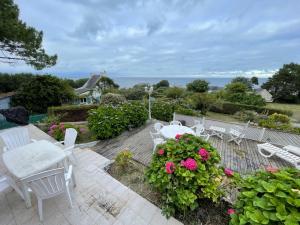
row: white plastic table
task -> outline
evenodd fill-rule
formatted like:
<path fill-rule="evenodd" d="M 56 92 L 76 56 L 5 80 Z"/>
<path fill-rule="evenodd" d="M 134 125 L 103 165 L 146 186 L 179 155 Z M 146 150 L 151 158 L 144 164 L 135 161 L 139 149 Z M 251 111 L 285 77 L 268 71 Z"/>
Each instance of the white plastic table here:
<path fill-rule="evenodd" d="M 161 135 L 166 138 L 168 139 L 171 138 L 175 138 L 176 135 L 179 134 L 181 135 L 186 133 L 195 135 L 195 132 L 190 128 L 185 126 L 173 125 L 166 125 L 168 126 L 164 126 L 160 131 Z"/>
<path fill-rule="evenodd" d="M 46 140 L 40 140 L 17 148 L 3 153 L 3 161 L 9 172 L 19 179 L 22 179 L 29 176 L 43 171 L 65 160 L 64 160 L 66 156 L 63 150 L 58 146 Z M 22 187 L 27 208 L 31 206 L 30 197 L 25 183 L 22 183 Z"/>
<path fill-rule="evenodd" d="M 295 146 L 289 145 L 286 146 L 282 148 L 284 149 L 299 156 L 300 156 L 300 148 Z"/>
<path fill-rule="evenodd" d="M 210 125 L 209 130 L 211 130 L 211 136 L 216 136 L 220 138 L 221 139 L 223 139 L 223 135 L 225 134 L 226 130 L 225 128 L 216 126 L 211 126 Z"/>

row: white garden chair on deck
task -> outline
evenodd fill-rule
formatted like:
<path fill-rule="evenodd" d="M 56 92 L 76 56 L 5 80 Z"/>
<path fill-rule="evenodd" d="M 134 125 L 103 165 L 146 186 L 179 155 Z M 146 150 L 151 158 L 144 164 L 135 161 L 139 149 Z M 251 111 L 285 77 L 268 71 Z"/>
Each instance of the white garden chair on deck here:
<path fill-rule="evenodd" d="M 182 126 L 182 123 L 179 121 L 174 120 L 170 122 L 170 125 L 177 125 Z"/>
<path fill-rule="evenodd" d="M 203 125 L 200 123 L 198 123 L 191 127 L 191 130 L 192 128 L 195 132 L 196 136 L 203 138 L 205 141 L 209 141 L 208 140 L 210 136 L 209 134 L 205 133 L 205 129 Z"/>
<path fill-rule="evenodd" d="M 17 128 L 13 128 L 7 131 L 2 132 L 1 131 L 0 136 L 3 140 L 5 145 L 7 145 L 3 148 L 3 152 L 10 150 L 12 150 L 18 147 L 26 145 L 32 142 L 33 141 L 37 141 L 33 139 L 30 139 L 28 128 L 24 127 L 19 127 Z"/>
<path fill-rule="evenodd" d="M 271 157 L 274 155 L 292 164 L 298 169 L 300 169 L 300 157 L 289 152 L 281 148 L 275 146 L 269 143 L 265 143 L 263 144 L 257 144 L 258 151 L 260 155 L 267 158 Z"/>
<path fill-rule="evenodd" d="M 23 193 L 22 192 L 15 182 L 12 178 L 6 175 L 1 175 L 0 173 L 0 193 L 4 191 L 10 187 L 11 187 L 19 194 L 22 199 L 24 199 Z"/>
<path fill-rule="evenodd" d="M 239 126 L 235 126 L 231 128 L 230 127 L 229 134 L 230 138 L 228 142 L 234 141 L 237 145 L 241 145 L 240 144 L 245 137 L 246 133 L 245 133 L 250 123 L 250 121 L 248 121 L 245 125 L 244 127 Z"/>
<path fill-rule="evenodd" d="M 164 125 L 161 123 L 158 122 L 154 124 L 154 128 L 156 132 L 159 132 L 162 128 Z"/>
<path fill-rule="evenodd" d="M 59 195 L 65 193 L 67 194 L 68 200 L 71 208 L 73 206 L 69 186 L 72 181 L 74 186 L 76 185 L 72 175 L 72 166 L 69 166 L 68 172 L 66 174 L 64 168 L 60 168 L 46 171 L 30 176 L 21 180 L 25 182 L 28 187 L 31 188 L 32 192 L 36 195 L 38 202 L 38 210 L 39 216 L 41 221 L 43 221 L 43 200 L 51 198 Z"/>
<path fill-rule="evenodd" d="M 65 134 L 64 141 L 57 142 L 56 144 L 58 144 L 59 143 L 64 145 L 64 150 L 66 154 L 73 163 L 77 162 L 77 159 L 74 153 L 75 142 L 77 137 L 78 132 L 73 128 L 67 128 L 65 132 Z"/>
<path fill-rule="evenodd" d="M 150 133 L 153 143 L 153 154 L 155 150 L 157 146 L 157 145 L 165 143 L 165 140 L 161 137 L 160 133 L 154 133 L 150 131 Z"/>

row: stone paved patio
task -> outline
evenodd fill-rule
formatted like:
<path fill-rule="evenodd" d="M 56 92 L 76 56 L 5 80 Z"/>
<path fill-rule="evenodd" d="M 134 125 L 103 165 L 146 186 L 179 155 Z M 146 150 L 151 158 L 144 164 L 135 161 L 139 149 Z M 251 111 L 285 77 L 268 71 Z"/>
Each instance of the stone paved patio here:
<path fill-rule="evenodd" d="M 15 191 L 9 190 L 5 193 L 0 193 L 0 225 L 38 225 L 42 224 L 46 225 L 110 225 L 147 225 L 176 225 L 182 224 L 173 218 L 168 220 L 161 214 L 161 210 L 116 180 L 102 169 L 111 162 L 102 156 L 88 149 L 77 149 L 75 154 L 78 158 L 79 164 L 74 168 L 77 181 L 77 186 L 73 191 L 73 196 L 74 207 L 69 209 L 67 200 L 63 195 L 55 198 L 44 201 L 44 219 L 43 223 L 40 222 L 38 217 L 36 199 L 32 196 L 33 207 L 27 209 L 23 200 L 17 195 Z M 31 134 L 36 134 L 33 136 L 37 139 L 45 137 L 53 141 L 47 134 L 41 132 L 36 127 L 29 125 Z"/>

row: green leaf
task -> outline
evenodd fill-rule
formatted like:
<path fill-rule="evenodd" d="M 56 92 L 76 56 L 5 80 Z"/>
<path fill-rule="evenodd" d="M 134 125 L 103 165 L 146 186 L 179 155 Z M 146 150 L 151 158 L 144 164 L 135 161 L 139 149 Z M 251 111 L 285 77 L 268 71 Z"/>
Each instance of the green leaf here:
<path fill-rule="evenodd" d="M 275 192 L 276 188 L 276 186 L 266 182 L 267 181 L 261 181 L 262 186 L 263 186 L 266 191 L 271 193 Z"/>

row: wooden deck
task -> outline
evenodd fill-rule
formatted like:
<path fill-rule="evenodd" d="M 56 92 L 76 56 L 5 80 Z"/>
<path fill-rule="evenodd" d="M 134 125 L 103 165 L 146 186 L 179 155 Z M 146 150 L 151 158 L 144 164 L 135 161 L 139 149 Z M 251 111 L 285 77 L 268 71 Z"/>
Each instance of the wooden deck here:
<path fill-rule="evenodd" d="M 213 137 L 208 140 L 220 153 L 222 160 L 221 164 L 226 167 L 228 167 L 243 174 L 247 174 L 259 169 L 263 169 L 265 166 L 270 165 L 280 167 L 292 166 L 290 164 L 276 157 L 269 159 L 262 157 L 257 150 L 257 141 L 251 140 L 244 140 L 239 147 L 233 143 L 228 143 L 228 137 L 225 137 L 223 141 L 216 137 Z M 94 147 L 94 150 L 107 158 L 114 159 L 118 152 L 127 149 L 133 152 L 134 159 L 148 166 L 151 161 L 153 144 L 149 132 L 153 128 L 153 123 L 145 126 L 133 132 L 128 132 L 114 139 L 100 142 L 99 144 Z"/>

